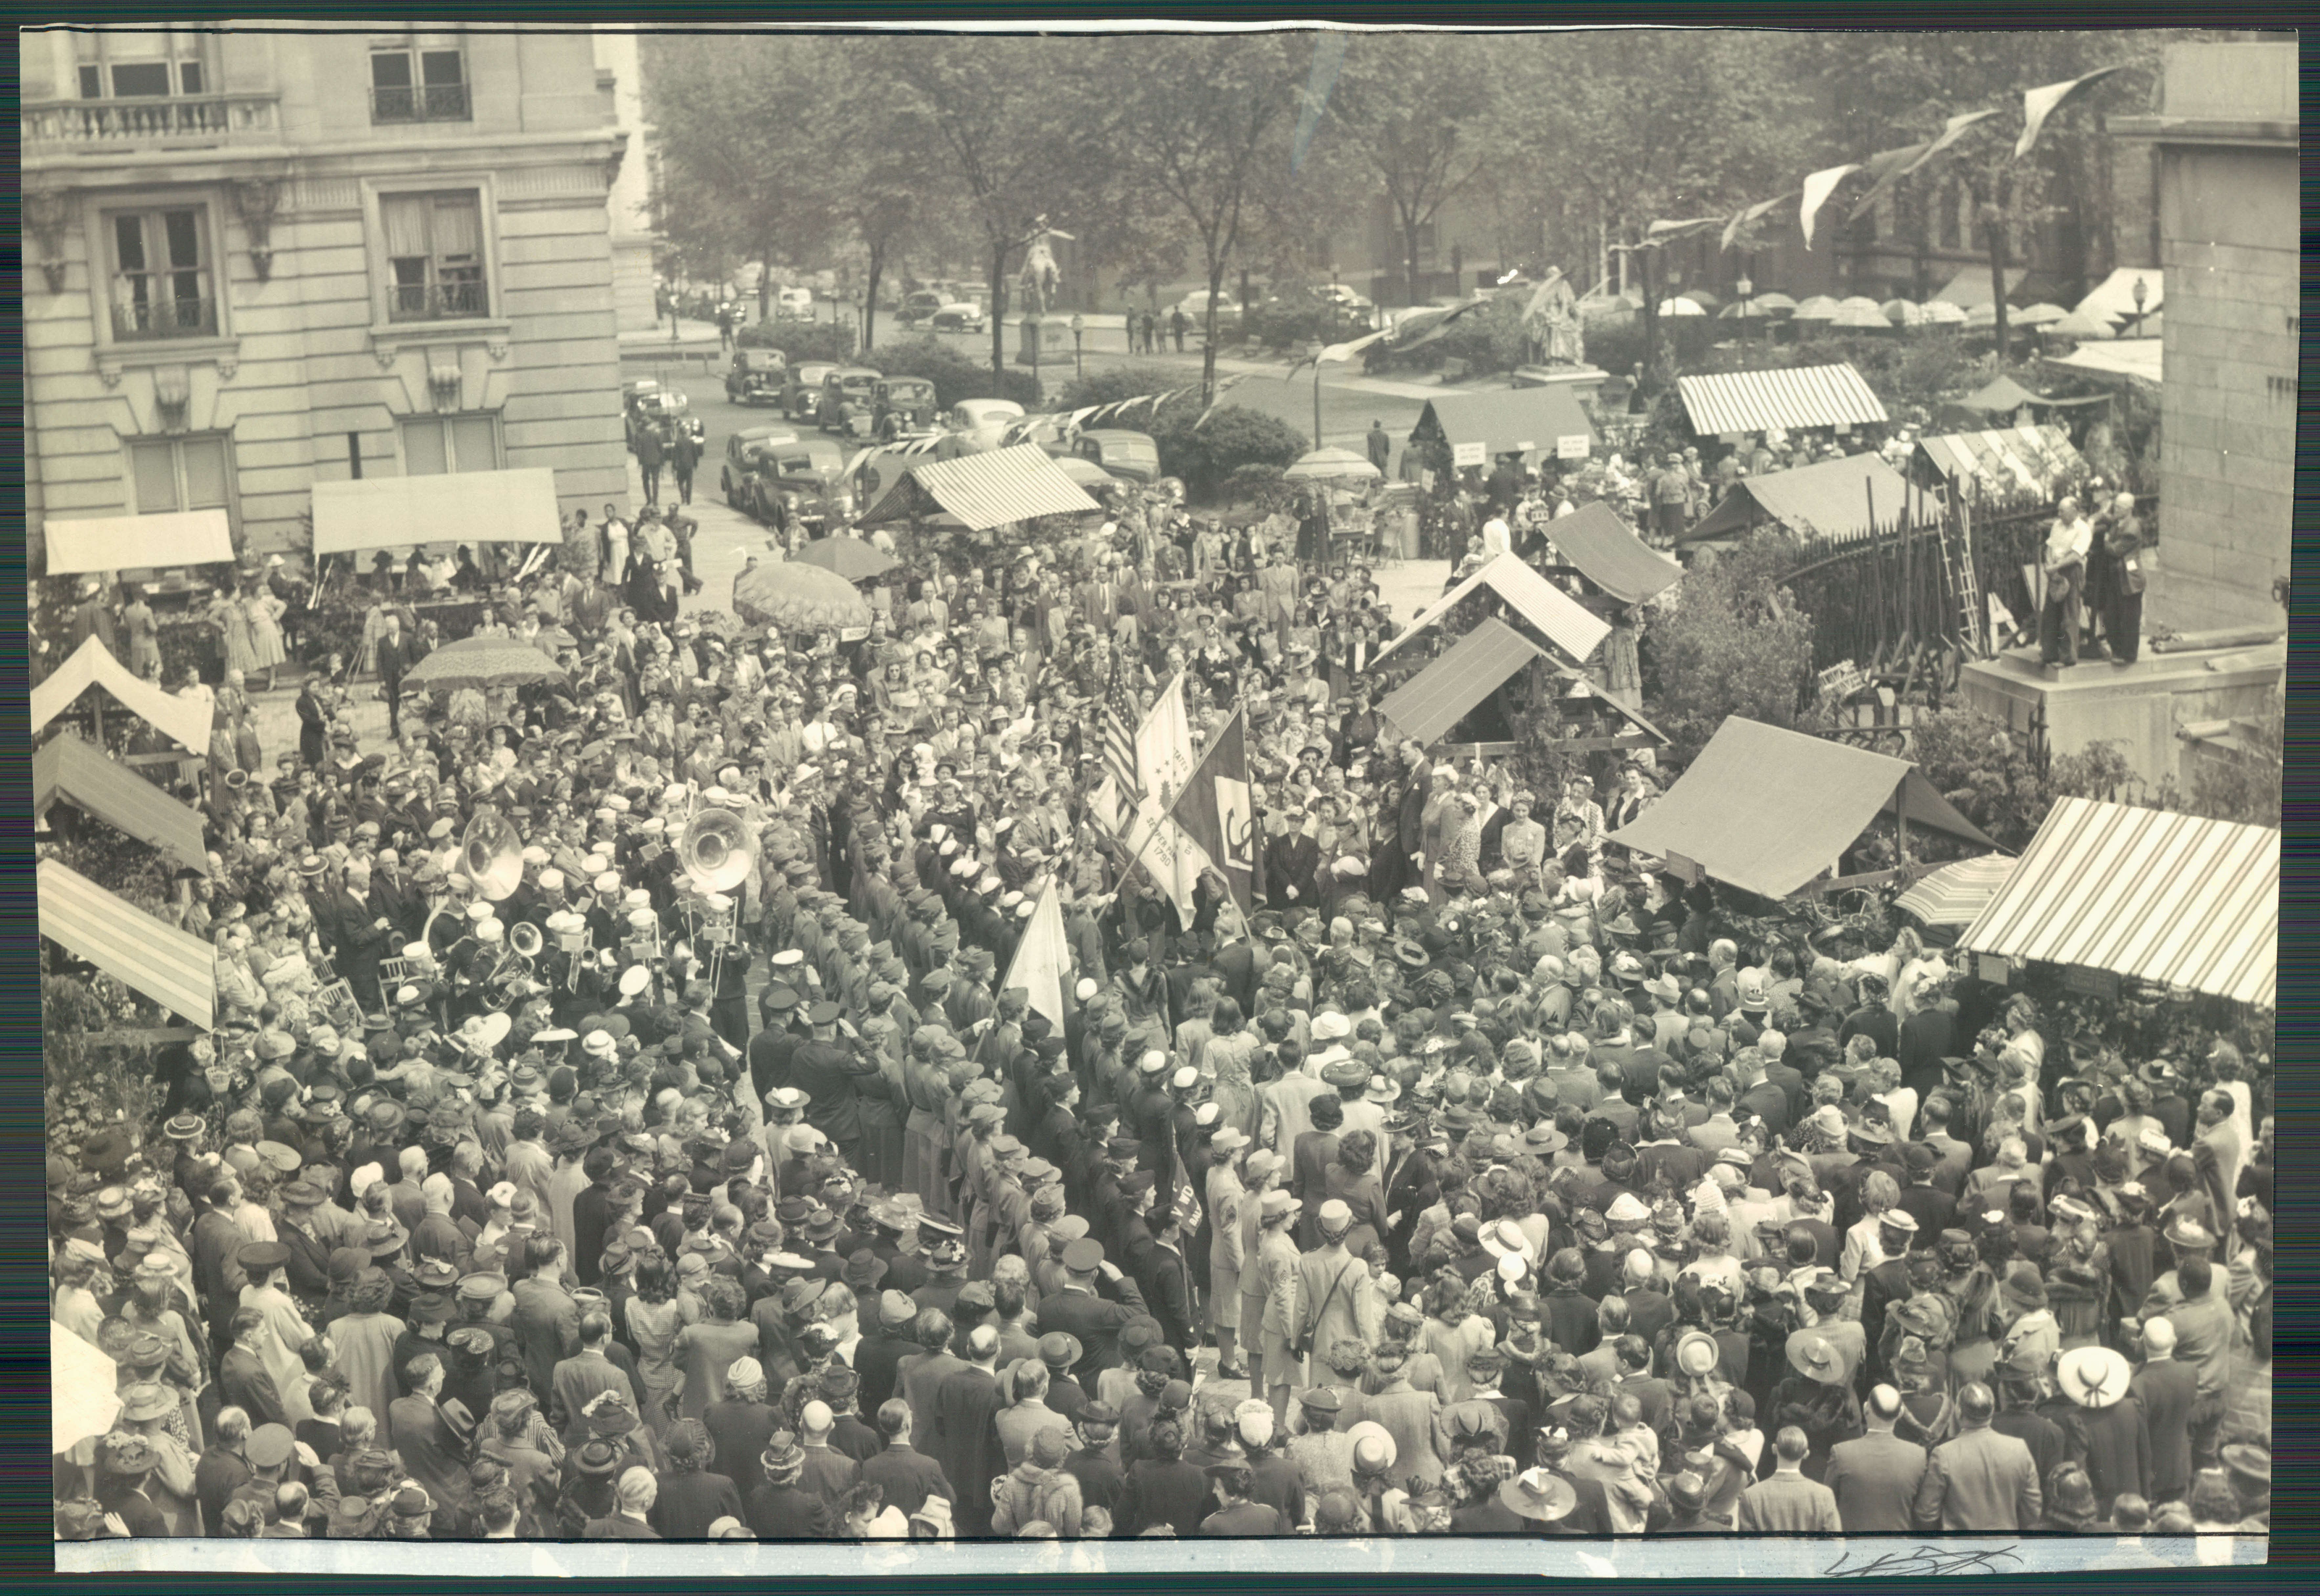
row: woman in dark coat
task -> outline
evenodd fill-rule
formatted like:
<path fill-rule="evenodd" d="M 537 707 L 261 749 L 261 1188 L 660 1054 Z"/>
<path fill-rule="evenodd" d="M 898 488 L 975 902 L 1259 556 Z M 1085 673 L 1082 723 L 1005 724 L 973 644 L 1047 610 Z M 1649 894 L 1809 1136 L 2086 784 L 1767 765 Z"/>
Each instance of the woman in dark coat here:
<path fill-rule="evenodd" d="M 1389 1228 L 1382 1178 L 1377 1166 L 1376 1137 L 1366 1129 L 1353 1131 L 1339 1138 L 1336 1154 L 1324 1171 L 1324 1202 L 1332 1199 L 1345 1202 L 1353 1213 L 1354 1226 L 1346 1238 L 1346 1247 L 1355 1257 L 1366 1256 L 1371 1248 L 1380 1246 Z"/>

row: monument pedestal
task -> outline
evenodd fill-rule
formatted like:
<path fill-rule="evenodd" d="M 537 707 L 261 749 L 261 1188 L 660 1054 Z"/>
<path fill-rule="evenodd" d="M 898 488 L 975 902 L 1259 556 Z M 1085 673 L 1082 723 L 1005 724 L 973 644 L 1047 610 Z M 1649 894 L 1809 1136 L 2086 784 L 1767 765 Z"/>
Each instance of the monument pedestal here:
<path fill-rule="evenodd" d="M 1073 366 L 1074 342 L 1068 319 L 1051 316 L 1036 319 L 1027 315 L 1018 322 L 1018 347 L 1013 362 L 1023 367 L 1061 367 L 1068 369 Z"/>
<path fill-rule="evenodd" d="M 1600 386 L 1609 376 L 1603 370 L 1586 365 L 1566 366 L 1528 365 L 1518 368 L 1513 376 L 1513 386 L 1518 387 L 1563 386 L 1568 388 L 1589 415 L 1593 416 Z"/>
<path fill-rule="evenodd" d="M 2131 666 L 2100 661 L 2065 667 L 2042 666 L 2035 648 L 2017 649 L 1963 667 L 1960 690 L 1967 703 L 2027 736 L 2042 721 L 2047 747 L 2053 757 L 2079 754 L 2097 741 L 2114 741 L 2131 767 L 2154 789 L 2170 781 L 2186 784 L 2179 728 L 2261 713 L 2284 671 L 2287 644 L 2282 639 L 2261 644 L 2160 654 L 2147 650 Z"/>

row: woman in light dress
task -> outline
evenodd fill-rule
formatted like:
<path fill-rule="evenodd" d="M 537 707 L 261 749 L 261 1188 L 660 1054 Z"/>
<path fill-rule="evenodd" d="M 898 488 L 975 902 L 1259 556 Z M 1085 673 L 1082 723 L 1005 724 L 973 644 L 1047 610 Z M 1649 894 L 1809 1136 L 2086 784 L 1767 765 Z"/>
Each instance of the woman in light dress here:
<path fill-rule="evenodd" d="M 274 670 L 288 660 L 279 618 L 287 606 L 263 587 L 254 586 L 246 591 L 239 600 L 247 619 L 257 670 L 264 675 L 260 690 L 271 690 Z"/>

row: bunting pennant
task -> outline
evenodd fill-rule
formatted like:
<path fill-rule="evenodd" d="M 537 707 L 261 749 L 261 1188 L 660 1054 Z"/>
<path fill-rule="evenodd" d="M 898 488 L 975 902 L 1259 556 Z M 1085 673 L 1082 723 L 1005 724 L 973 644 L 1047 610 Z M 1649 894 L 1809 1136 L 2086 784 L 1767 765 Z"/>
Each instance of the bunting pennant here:
<path fill-rule="evenodd" d="M 1223 378 L 1216 385 L 1215 397 L 1193 424 L 1193 431 L 1201 430 L 1221 405 L 1223 394 L 1246 378 L 1246 373 L 1236 373 Z"/>
<path fill-rule="evenodd" d="M 1776 207 L 1796 197 L 1798 191 L 1789 191 L 1772 198 L 1743 208 L 1727 222 L 1722 233 L 1720 249 L 1729 249 L 1743 229 L 1759 220 Z"/>
<path fill-rule="evenodd" d="M 1873 179 L 1871 187 L 1848 213 L 1847 222 L 1856 221 L 1865 214 L 1896 185 L 1903 170 L 1913 168 L 1915 164 L 1931 146 L 1928 142 L 1880 152 L 1871 156 L 1862 168 Z"/>
<path fill-rule="evenodd" d="M 1804 180 L 1801 190 L 1800 220 L 1806 249 L 1811 249 L 1817 213 L 1824 206 L 1837 186 L 1846 176 L 1862 169 L 1859 163 L 1850 163 L 1813 173 Z"/>
<path fill-rule="evenodd" d="M 1056 883 L 1051 880 L 1046 884 L 1015 951 L 1000 991 L 1020 987 L 1029 993 L 1029 1008 L 1047 1017 L 1060 1035 L 1069 1018 L 1065 997 L 1070 986 L 1071 957 Z"/>
<path fill-rule="evenodd" d="M 1971 128 L 1998 113 L 1998 108 L 1992 107 L 1948 118 L 1943 131 L 1924 148 L 1923 153 L 1903 168 L 1899 176 L 1906 178 L 1926 167 L 1931 160 L 1954 145 Z"/>
<path fill-rule="evenodd" d="M 2098 82 L 2125 68 L 2123 65 L 2102 68 L 2072 80 L 2025 91 L 2024 99 L 2025 124 L 2013 152 L 2016 159 L 2027 154 L 2035 145 L 2048 118 L 2078 95 Z"/>
<path fill-rule="evenodd" d="M 1178 795 L 1169 814 L 1200 854 L 1224 879 L 1243 915 L 1254 913 L 1260 871 L 1260 842 L 1254 820 L 1246 730 L 1246 708 L 1237 711 L 1210 743 L 1197 767 Z"/>
<path fill-rule="evenodd" d="M 1676 221 L 1660 220 L 1652 222 L 1646 228 L 1646 243 L 1662 244 L 1714 227 L 1720 219 L 1711 216 Z"/>

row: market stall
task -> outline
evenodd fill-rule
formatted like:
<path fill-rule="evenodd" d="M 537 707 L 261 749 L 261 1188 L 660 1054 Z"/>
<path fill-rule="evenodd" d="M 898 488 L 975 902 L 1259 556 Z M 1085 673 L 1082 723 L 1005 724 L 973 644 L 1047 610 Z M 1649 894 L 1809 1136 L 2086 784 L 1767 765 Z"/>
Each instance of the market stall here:
<path fill-rule="evenodd" d="M 209 944 L 140 910 L 54 858 L 39 863 L 37 879 L 40 935 L 205 1031 L 213 1024 L 215 998 L 213 955 Z"/>
<path fill-rule="evenodd" d="M 1773 431 L 1830 428 L 1841 432 L 1852 427 L 1885 424 L 1890 418 L 1882 404 L 1853 366 L 1841 362 L 1825 365 L 1678 377 L 1678 394 L 1693 432 L 1703 439 L 1718 438 L 1735 442 L 1741 435 Z"/>
<path fill-rule="evenodd" d="M 2279 830 L 2079 798 L 2059 799 L 2005 882 L 1958 939 L 1978 957 L 1984 979 L 2002 979 L 2037 963 L 2101 976 L 2072 983 L 2083 991 L 2116 995 L 2122 976 L 2266 1009 L 2276 1006 L 2281 834 Z"/>
<path fill-rule="evenodd" d="M 1740 479 L 1724 499 L 1675 540 L 1681 546 L 1736 542 L 1749 531 L 1766 525 L 1781 526 L 1810 543 L 1844 543 L 1870 537 L 1876 529 L 1896 524 L 1904 512 L 1909 490 L 1907 480 L 1876 455 L 1867 453 L 1824 460 L 1790 470 Z"/>
<path fill-rule="evenodd" d="M 1101 506 L 1058 467 L 1044 449 L 1035 444 L 1019 444 L 978 455 L 913 465 L 860 519 L 857 524 L 867 527 L 947 514 L 969 531 L 983 531 L 1008 523 L 1049 515 L 1073 515 L 1100 511 Z"/>
<path fill-rule="evenodd" d="M 1911 762 L 1831 740 L 1735 717 L 1727 719 L 1672 787 L 1609 841 L 1642 853 L 1665 857 L 1678 875 L 1710 877 L 1771 900 L 1889 882 L 1896 871 L 1839 874 L 1840 859 L 1882 813 L 1893 815 L 1904 842 L 1912 825 L 1993 850 L 1998 846 L 1955 809 Z"/>
<path fill-rule="evenodd" d="M 1576 668 L 1593 654 L 1610 630 L 1610 626 L 1545 579 L 1511 552 L 1491 560 L 1414 618 L 1408 628 L 1380 649 L 1374 663 L 1380 664 L 1415 638 L 1439 630 L 1463 603 L 1478 593 L 1504 604 L 1510 615 L 1525 622 L 1565 663 Z"/>
<path fill-rule="evenodd" d="M 1581 460 L 1594 455 L 1600 439 L 1596 428 L 1567 385 L 1559 385 L 1445 394 L 1428 400 L 1408 440 L 1412 448 L 1446 449 L 1451 467 L 1488 467 L 1500 455 L 1517 454 L 1534 466 L 1543 459 Z"/>
<path fill-rule="evenodd" d="M 1945 434 L 1917 440 L 1908 462 L 1909 476 L 1920 487 L 1932 490 L 1957 485 L 1989 494 L 2035 494 L 2051 502 L 2088 476 L 2089 468 L 2062 426 L 2044 425 Z"/>
<path fill-rule="evenodd" d="M 32 692 L 29 731 L 35 735 L 93 686 L 104 688 L 119 703 L 195 755 L 207 755 L 214 712 L 209 697 L 176 695 L 133 675 L 109 652 L 100 639 L 92 636 Z"/>
<path fill-rule="evenodd" d="M 1597 499 L 1546 523 L 1545 532 L 1559 558 L 1559 567 L 1577 575 L 1596 590 L 1623 603 L 1643 603 L 1675 583 L 1682 575 L 1682 566 L 1648 547 L 1609 504 Z"/>
<path fill-rule="evenodd" d="M 41 747 L 32 758 L 32 814 L 40 821 L 59 803 L 67 804 L 195 870 L 208 870 L 203 821 L 195 812 L 77 736 L 64 731 Z"/>

